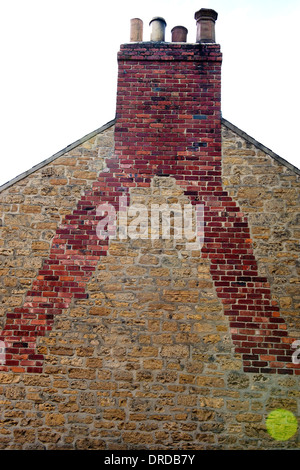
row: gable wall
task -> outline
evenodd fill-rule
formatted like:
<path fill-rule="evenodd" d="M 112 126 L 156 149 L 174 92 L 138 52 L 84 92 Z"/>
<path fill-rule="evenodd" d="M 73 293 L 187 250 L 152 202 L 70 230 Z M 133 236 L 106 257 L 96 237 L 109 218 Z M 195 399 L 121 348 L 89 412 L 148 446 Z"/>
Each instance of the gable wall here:
<path fill-rule="evenodd" d="M 167 241 L 157 240 L 154 245 L 147 240 L 116 241 L 110 243 L 108 254 L 100 259 L 87 285 L 88 299 L 76 299 L 57 316 L 51 330 L 37 341 L 38 352 L 45 356 L 42 373 L 36 374 L 11 369 L 0 372 L 1 412 L 0 444 L 1 448 L 92 449 L 247 449 L 298 448 L 297 434 L 287 441 L 275 441 L 266 431 L 266 418 L 272 409 L 284 408 L 299 416 L 299 376 L 244 373 L 241 355 L 235 352 L 232 340 L 233 333 L 211 278 L 208 259 L 204 259 L 199 252 L 188 252 L 180 242 L 176 248 Z M 42 263 L 49 256 L 51 241 L 58 226 L 66 214 L 70 214 L 84 189 L 88 190 L 103 167 L 103 160 L 113 153 L 113 127 L 102 134 L 2 192 L 3 209 L 2 270 L 2 325 L 6 320 L 6 313 L 21 305 Z M 255 254 L 261 275 L 269 278 L 273 300 L 278 301 L 290 335 L 299 338 L 299 300 L 297 290 L 299 278 L 298 252 L 299 230 L 297 211 L 299 203 L 299 177 L 223 125 L 223 185 L 248 218 Z M 172 179 L 165 177 L 148 187 L 130 189 L 131 200 L 142 203 L 151 200 L 159 203 L 186 200 L 182 190 Z"/>

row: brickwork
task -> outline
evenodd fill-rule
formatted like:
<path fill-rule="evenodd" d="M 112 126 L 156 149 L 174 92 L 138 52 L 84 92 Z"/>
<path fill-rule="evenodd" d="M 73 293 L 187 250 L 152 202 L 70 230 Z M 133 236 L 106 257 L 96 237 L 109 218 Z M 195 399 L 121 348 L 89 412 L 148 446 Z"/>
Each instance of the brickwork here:
<path fill-rule="evenodd" d="M 220 46 L 213 44 L 199 46 L 191 45 L 154 45 L 144 43 L 141 47 L 124 45 L 119 54 L 119 78 L 115 153 L 120 159 L 120 166 L 127 174 L 139 172 L 139 182 L 141 172 L 146 182 L 148 174 L 171 174 L 185 190 L 192 203 L 201 202 L 205 204 L 205 246 L 202 250 L 202 256 L 209 258 L 212 277 L 219 297 L 224 304 L 225 314 L 229 315 L 236 352 L 243 353 L 245 370 L 251 372 L 299 373 L 299 366 L 292 363 L 291 357 L 294 352 L 291 345 L 295 338 L 288 338 L 285 322 L 279 313 L 279 307 L 272 298 L 267 277 L 259 275 L 247 219 L 235 202 L 223 188 L 221 176 L 221 124 L 220 113 L 221 61 Z"/>
<path fill-rule="evenodd" d="M 4 449 L 245 449 L 298 448 L 297 435 L 285 442 L 274 441 L 266 431 L 265 420 L 270 411 L 277 408 L 289 409 L 298 417 L 299 397 L 299 366 L 291 361 L 291 342 L 298 337 L 299 229 L 297 215 L 299 200 L 299 176 L 221 123 L 220 106 L 220 84 L 221 56 L 219 45 L 160 44 L 143 43 L 122 46 L 120 51 L 116 125 L 91 139 L 2 192 L 2 303 L 3 329 L 0 340 L 5 341 L 7 357 L 0 371 L 1 413 L 0 446 Z M 105 202 L 112 204 L 120 215 L 119 200 L 125 195 L 128 203 L 191 204 L 204 204 L 205 238 L 202 250 L 187 250 L 183 240 L 147 239 L 102 241 L 97 235 L 97 206 Z"/>

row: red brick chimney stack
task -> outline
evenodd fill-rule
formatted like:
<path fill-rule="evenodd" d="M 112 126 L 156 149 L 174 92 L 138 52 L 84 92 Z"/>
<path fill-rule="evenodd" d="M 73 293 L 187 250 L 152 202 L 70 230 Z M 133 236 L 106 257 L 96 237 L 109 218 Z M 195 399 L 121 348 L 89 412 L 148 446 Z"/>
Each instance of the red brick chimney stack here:
<path fill-rule="evenodd" d="M 172 175 L 183 183 L 190 194 L 195 194 L 194 185 L 205 187 L 221 187 L 221 70 L 222 56 L 219 45 L 211 42 L 186 43 L 187 28 L 176 26 L 172 32 L 172 42 L 165 42 L 166 20 L 160 17 L 155 17 L 149 22 L 152 28 L 150 41 L 129 43 L 121 45 L 118 55 L 118 78 L 115 139 L 115 155 L 119 160 L 122 168 L 128 173 L 136 174 L 138 169 L 140 179 L 157 174 Z M 207 21 L 208 14 L 198 16 Z M 212 11 L 211 17 L 216 18 L 217 14 Z"/>

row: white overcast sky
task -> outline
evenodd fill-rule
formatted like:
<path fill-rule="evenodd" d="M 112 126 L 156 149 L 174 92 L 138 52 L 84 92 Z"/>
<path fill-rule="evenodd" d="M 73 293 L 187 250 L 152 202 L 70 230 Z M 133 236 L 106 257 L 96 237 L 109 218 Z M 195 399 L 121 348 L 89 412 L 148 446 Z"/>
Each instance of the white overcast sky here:
<path fill-rule="evenodd" d="M 222 79 L 222 113 L 224 117 L 300 169 L 299 126 L 300 92 L 300 63 L 299 58 L 300 44 L 300 0 L 294 0 L 197 0 L 118 0 L 112 1 L 86 0 L 0 0 L 0 54 L 1 58 L 0 115 L 1 142 L 0 147 L 1 168 L 0 185 L 29 169 L 114 118 L 115 113 L 117 78 L 117 53 L 121 44 L 129 42 L 130 18 L 139 17 L 144 21 L 144 41 L 150 40 L 149 21 L 155 16 L 163 16 L 167 22 L 166 41 L 170 41 L 172 27 L 182 25 L 188 28 L 188 42 L 195 42 L 196 32 L 194 13 L 201 8 L 213 8 L 219 15 L 216 24 L 216 42 L 220 43 L 223 56 Z"/>

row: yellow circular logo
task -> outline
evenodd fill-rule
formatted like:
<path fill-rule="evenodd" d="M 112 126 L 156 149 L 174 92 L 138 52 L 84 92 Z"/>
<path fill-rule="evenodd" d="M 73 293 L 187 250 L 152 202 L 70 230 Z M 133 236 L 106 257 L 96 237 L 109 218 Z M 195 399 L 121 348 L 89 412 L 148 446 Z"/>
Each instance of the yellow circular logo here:
<path fill-rule="evenodd" d="M 267 417 L 266 422 L 266 427 L 268 432 L 270 436 L 276 440 L 281 441 L 285 441 L 289 439 L 296 433 L 298 425 L 296 418 L 292 412 L 284 409 L 277 409 L 270 412 Z"/>

